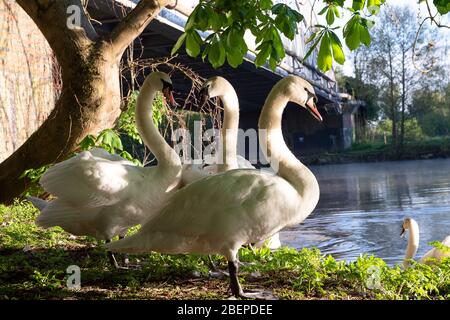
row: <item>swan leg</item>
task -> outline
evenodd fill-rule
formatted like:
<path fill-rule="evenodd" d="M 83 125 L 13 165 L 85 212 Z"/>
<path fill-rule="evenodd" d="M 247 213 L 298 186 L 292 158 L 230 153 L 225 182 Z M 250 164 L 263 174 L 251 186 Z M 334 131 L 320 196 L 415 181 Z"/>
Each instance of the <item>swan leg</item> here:
<path fill-rule="evenodd" d="M 129 257 L 128 253 L 125 253 L 124 256 L 124 262 L 127 267 L 129 264 Z M 119 235 L 119 240 L 121 240 L 125 238 L 125 235 Z"/>
<path fill-rule="evenodd" d="M 107 251 L 108 257 L 111 264 L 111 265 L 117 269 L 121 269 L 120 268 L 115 257 L 114 253 L 110 251 Z M 111 240 L 107 240 L 104 242 L 109 243 L 111 242 Z"/>
<path fill-rule="evenodd" d="M 237 276 L 238 272 L 238 264 L 239 266 L 237 259 L 232 261 L 228 261 L 228 265 L 230 277 L 230 286 L 232 294 L 236 297 L 247 299 L 271 300 L 275 300 L 277 299 L 271 292 L 267 291 L 250 291 L 244 292 L 240 284 Z"/>

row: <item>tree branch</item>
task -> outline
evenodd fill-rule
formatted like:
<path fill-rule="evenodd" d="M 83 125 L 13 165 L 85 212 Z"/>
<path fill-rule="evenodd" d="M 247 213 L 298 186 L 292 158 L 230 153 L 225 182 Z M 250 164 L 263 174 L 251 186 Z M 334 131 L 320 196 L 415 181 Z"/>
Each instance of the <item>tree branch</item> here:
<path fill-rule="evenodd" d="M 60 64 L 69 63 L 73 63 L 73 61 L 64 61 L 64 53 L 68 50 L 75 50 L 75 52 L 80 52 L 97 40 L 98 36 L 86 15 L 80 0 L 17 0 L 17 2 L 33 20 L 41 31 L 56 55 Z M 69 14 L 67 8 L 72 5 L 80 7 L 80 26 L 73 28 L 69 28 L 68 23 Z"/>
<path fill-rule="evenodd" d="M 174 1 L 168 0 L 141 0 L 134 9 L 130 11 L 127 15 L 115 28 L 110 35 L 110 41 L 112 45 L 114 53 L 119 57 L 121 57 L 126 48 L 137 38 L 154 18 L 165 6 L 172 5 Z"/>

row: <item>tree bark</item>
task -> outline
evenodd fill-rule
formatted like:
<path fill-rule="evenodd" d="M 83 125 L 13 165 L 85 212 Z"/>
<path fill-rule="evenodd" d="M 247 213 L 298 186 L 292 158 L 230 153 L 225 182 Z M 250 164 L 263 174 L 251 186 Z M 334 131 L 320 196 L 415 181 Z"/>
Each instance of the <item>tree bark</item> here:
<path fill-rule="evenodd" d="M 27 169 L 36 168 L 63 160 L 75 149 L 80 141 L 88 134 L 95 134 L 104 129 L 112 127 L 120 113 L 121 96 L 119 63 L 125 49 L 142 31 L 168 1 L 162 0 L 142 0 L 112 32 L 103 38 L 98 36 L 84 13 L 81 18 L 81 26 L 73 29 L 67 28 L 67 8 L 71 5 L 76 5 L 82 8 L 80 0 L 16 0 L 19 4 L 35 22 L 51 46 L 61 67 L 63 84 L 62 92 L 53 111 L 39 129 L 17 150 L 8 158 L 0 164 L 0 203 L 10 203 L 25 190 L 26 183 L 25 179 L 20 180 L 19 176 Z"/>
<path fill-rule="evenodd" d="M 401 109 L 400 130 L 399 151 L 401 154 L 403 151 L 404 140 L 405 130 L 405 121 L 406 99 L 406 64 L 405 66 L 406 60 L 406 52 L 403 47 L 402 50 L 402 79 L 401 84 L 402 88 L 401 97 Z"/>
<path fill-rule="evenodd" d="M 396 149 L 398 143 L 397 138 L 397 129 L 396 104 L 394 90 L 395 90 L 395 86 L 393 66 L 393 60 L 390 43 L 389 45 L 388 43 L 389 73 L 389 79 L 390 101 L 390 108 L 392 123 L 392 133 L 393 145 Z"/>

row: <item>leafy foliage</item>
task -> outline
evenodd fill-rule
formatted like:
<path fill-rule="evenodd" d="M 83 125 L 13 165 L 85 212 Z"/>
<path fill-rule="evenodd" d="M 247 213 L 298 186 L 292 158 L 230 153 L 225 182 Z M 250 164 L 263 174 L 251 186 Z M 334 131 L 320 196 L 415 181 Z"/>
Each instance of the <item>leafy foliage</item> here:
<path fill-rule="evenodd" d="M 297 24 L 303 20 L 303 16 L 297 11 L 282 3 L 275 4 L 270 0 L 229 1 L 225 0 L 206 1 L 202 0 L 191 14 L 185 26 L 185 31 L 180 37 L 173 48 L 172 55 L 176 53 L 184 43 L 186 47 L 187 54 L 193 57 L 197 57 L 203 49 L 202 58 L 208 60 L 214 68 L 220 67 L 227 61 L 230 66 L 236 67 L 242 63 L 248 48 L 244 38 L 244 34 L 248 29 L 256 38 L 256 55 L 255 64 L 260 67 L 268 61 L 270 67 L 273 71 L 284 57 L 285 53 L 280 35 L 280 33 L 292 41 L 297 33 Z M 210 31 L 204 40 L 198 32 Z"/>
<path fill-rule="evenodd" d="M 203 59 L 207 59 L 214 68 L 218 68 L 226 62 L 233 67 L 240 65 L 249 49 L 244 39 L 245 32 L 250 31 L 256 38 L 255 65 L 259 67 L 267 63 L 273 71 L 285 56 L 285 52 L 280 35 L 284 35 L 288 39 L 292 41 L 297 32 L 297 24 L 304 20 L 303 14 L 284 4 L 269 0 L 251 0 L 241 1 L 219 0 L 201 0 L 190 16 L 185 26 L 185 31 L 178 40 L 172 50 L 172 56 L 185 44 L 187 54 L 195 58 L 201 54 Z M 370 30 L 375 23 L 365 17 L 377 15 L 380 11 L 381 6 L 385 4 L 386 0 L 352 0 L 352 7 L 347 7 L 344 0 L 322 0 L 324 7 L 320 10 L 319 15 L 325 15 L 326 26 L 315 24 L 313 33 L 308 42 L 312 42 L 310 49 L 303 59 L 304 61 L 317 47 L 319 51 L 318 67 L 324 71 L 330 70 L 334 59 L 338 64 L 343 64 L 345 57 L 343 47 L 335 33 L 340 27 L 332 27 L 344 16 L 342 12 L 347 11 L 352 14 L 343 29 L 343 35 L 346 44 L 351 51 L 355 50 L 362 45 L 369 46 L 371 42 Z M 448 14 L 450 8 L 450 2 L 446 0 L 432 0 L 440 15 Z"/>

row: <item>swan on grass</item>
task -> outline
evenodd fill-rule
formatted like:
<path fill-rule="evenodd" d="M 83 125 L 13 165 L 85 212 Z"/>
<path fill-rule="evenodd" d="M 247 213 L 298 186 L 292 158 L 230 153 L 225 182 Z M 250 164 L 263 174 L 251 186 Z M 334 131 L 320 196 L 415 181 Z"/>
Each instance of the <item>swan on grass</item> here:
<path fill-rule="evenodd" d="M 219 150 L 216 154 L 215 164 L 206 165 L 201 169 L 194 166 L 187 170 L 183 170 L 183 180 L 190 183 L 204 177 L 208 174 L 215 174 L 239 168 L 242 169 L 256 169 L 251 163 L 243 157 L 237 154 L 238 135 L 239 125 L 239 100 L 235 90 L 229 81 L 224 78 L 219 76 L 215 76 L 205 81 L 200 91 L 200 102 L 203 106 L 209 99 L 217 97 L 221 100 L 224 111 L 224 118 L 221 131 L 221 142 L 219 145 Z M 273 250 L 280 247 L 279 235 L 276 234 L 268 239 L 257 243 L 256 247 L 261 248 L 266 246 Z"/>
<path fill-rule="evenodd" d="M 45 191 L 53 195 L 56 199 L 46 204 L 33 198 L 29 199 L 40 209 L 41 213 L 36 220 L 37 225 L 46 228 L 59 226 L 69 233 L 80 236 L 88 235 L 100 240 L 110 241 L 114 237 L 118 235 L 123 238 L 128 228 L 141 223 L 153 214 L 181 184 L 181 174 L 182 168 L 181 161 L 177 154 L 166 142 L 159 132 L 152 119 L 152 103 L 157 91 L 161 91 L 168 100 L 174 104 L 171 80 L 167 74 L 160 72 L 153 72 L 146 78 L 137 100 L 136 111 L 136 125 L 141 138 L 154 155 L 158 162 L 157 166 L 149 167 L 140 167 L 116 155 L 110 154 L 103 149 L 97 148 L 82 152 L 76 156 L 53 166 L 41 178 L 40 183 Z M 117 262 L 113 254 L 108 252 L 111 263 L 118 267 Z"/>
<path fill-rule="evenodd" d="M 292 101 L 305 108 L 318 120 L 322 119 L 315 105 L 315 96 L 313 87 L 306 81 L 296 76 L 288 76 L 277 83 L 270 92 L 263 107 L 259 122 L 260 143 L 271 164 L 277 162 L 278 174 L 271 174 L 259 170 L 245 169 L 237 169 L 214 175 L 197 181 L 177 191 L 166 205 L 160 209 L 157 215 L 147 221 L 137 233 L 129 237 L 106 245 L 107 249 L 116 252 L 135 253 L 158 252 L 172 254 L 186 253 L 221 254 L 228 260 L 231 292 L 234 296 L 263 298 L 267 295 L 256 293 L 245 293 L 240 286 L 237 275 L 238 270 L 237 255 L 239 248 L 246 243 L 258 242 L 276 233 L 286 226 L 295 225 L 306 219 L 315 208 L 319 199 L 319 185 L 313 173 L 296 158 L 285 144 L 281 128 L 282 113 L 288 102 Z"/>
<path fill-rule="evenodd" d="M 200 91 L 200 104 L 205 104 L 208 99 L 218 97 L 222 103 L 224 111 L 224 118 L 221 131 L 221 141 L 219 150 L 216 154 L 215 163 L 210 165 L 185 165 L 183 168 L 183 186 L 210 175 L 229 170 L 239 168 L 254 168 L 249 161 L 241 156 L 237 155 L 238 131 L 239 127 L 239 102 L 236 92 L 231 84 L 225 78 L 218 76 L 207 79 L 203 84 Z"/>
<path fill-rule="evenodd" d="M 419 247 L 419 227 L 417 222 L 412 218 L 408 218 L 410 217 L 404 219 L 402 226 L 401 238 L 405 235 L 407 229 L 409 232 L 408 243 L 404 260 L 403 265 L 405 269 L 409 267 L 411 259 L 413 259 L 416 254 Z M 437 260 L 440 260 L 446 257 L 450 257 L 450 251 L 444 251 L 438 248 L 433 248 L 426 253 L 419 261 L 421 263 L 430 264 Z M 445 246 L 450 247 L 450 234 L 441 243 Z"/>

